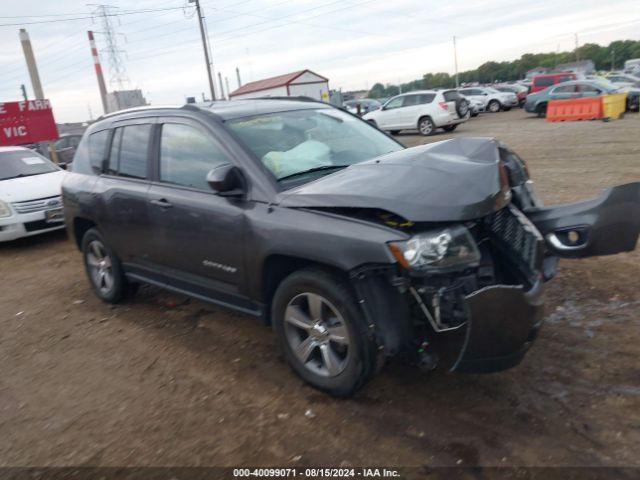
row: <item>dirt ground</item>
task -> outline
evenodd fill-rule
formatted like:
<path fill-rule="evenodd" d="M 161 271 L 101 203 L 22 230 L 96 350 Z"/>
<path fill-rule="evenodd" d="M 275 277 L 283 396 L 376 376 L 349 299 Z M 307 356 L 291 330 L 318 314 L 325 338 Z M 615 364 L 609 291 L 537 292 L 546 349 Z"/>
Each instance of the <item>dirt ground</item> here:
<path fill-rule="evenodd" d="M 352 400 L 335 400 L 308 387 L 292 374 L 277 350 L 274 334 L 255 319 L 146 287 L 132 300 L 112 308 L 98 300 L 89 289 L 79 253 L 62 232 L 0 245 L 0 466 L 57 465 L 123 466 L 264 465 L 353 465 L 640 466 L 640 326 L 640 252 L 582 261 L 563 261 L 560 275 L 549 285 L 546 323 L 536 344 L 520 366 L 504 373 L 482 376 L 451 374 L 439 370 L 428 375 L 402 365 L 389 365 Z M 428 138 L 407 134 L 398 137 L 409 146 L 462 135 L 498 137 L 527 160 L 543 200 L 548 204 L 595 196 L 604 187 L 640 179 L 640 114 L 613 123 L 585 122 L 551 124 L 515 110 L 473 119 L 452 134 L 438 134 Z"/>

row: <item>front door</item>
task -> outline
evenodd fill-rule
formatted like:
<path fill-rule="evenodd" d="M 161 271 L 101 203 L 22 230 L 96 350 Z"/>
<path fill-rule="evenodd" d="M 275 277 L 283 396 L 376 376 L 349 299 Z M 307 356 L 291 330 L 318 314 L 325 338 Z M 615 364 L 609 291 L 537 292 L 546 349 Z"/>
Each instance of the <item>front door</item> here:
<path fill-rule="evenodd" d="M 404 96 L 400 96 L 391 99 L 387 102 L 382 110 L 380 110 L 376 116 L 376 120 L 377 124 L 380 129 L 396 129 L 399 125 L 398 119 L 401 112 Z"/>
<path fill-rule="evenodd" d="M 194 121 L 168 118 L 160 121 L 158 136 L 158 158 L 155 180 L 149 190 L 148 195 L 151 228 L 149 232 L 154 244 L 150 259 L 157 274 L 169 285 L 224 303 L 252 309 L 239 292 L 240 280 L 244 274 L 242 245 L 244 228 L 244 209 L 247 205 L 247 201 L 218 196 L 211 190 L 206 181 L 207 173 L 217 166 L 233 162 L 231 157 L 208 129 Z"/>

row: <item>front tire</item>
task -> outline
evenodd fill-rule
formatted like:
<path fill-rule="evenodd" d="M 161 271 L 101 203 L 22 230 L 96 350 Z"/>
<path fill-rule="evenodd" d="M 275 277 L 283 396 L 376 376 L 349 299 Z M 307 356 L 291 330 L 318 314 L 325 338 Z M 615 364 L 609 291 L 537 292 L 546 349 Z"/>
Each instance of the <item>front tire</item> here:
<path fill-rule="evenodd" d="M 538 105 L 536 109 L 536 114 L 538 118 L 545 118 L 546 116 L 547 109 L 547 105 L 546 103 L 542 103 Z"/>
<path fill-rule="evenodd" d="M 375 344 L 368 331 L 366 322 L 348 283 L 338 276 L 316 269 L 305 269 L 293 273 L 280 284 L 273 298 L 272 307 L 273 326 L 285 358 L 295 372 L 311 386 L 335 396 L 344 397 L 350 396 L 365 384 L 375 370 Z"/>
<path fill-rule="evenodd" d="M 432 135 L 435 131 L 436 127 L 430 117 L 424 117 L 419 120 L 418 125 L 418 130 L 420 134 L 424 136 L 428 136 Z"/>
<path fill-rule="evenodd" d="M 84 236 L 82 242 L 82 249 L 86 272 L 91 285 L 96 295 L 105 302 L 114 304 L 120 302 L 127 292 L 128 284 L 122 270 L 120 261 L 107 245 L 98 229 L 92 228 L 87 231 Z"/>
<path fill-rule="evenodd" d="M 491 100 L 488 104 L 487 107 L 488 111 L 492 113 L 496 113 L 500 111 L 501 107 L 501 105 L 499 101 L 495 100 Z"/>

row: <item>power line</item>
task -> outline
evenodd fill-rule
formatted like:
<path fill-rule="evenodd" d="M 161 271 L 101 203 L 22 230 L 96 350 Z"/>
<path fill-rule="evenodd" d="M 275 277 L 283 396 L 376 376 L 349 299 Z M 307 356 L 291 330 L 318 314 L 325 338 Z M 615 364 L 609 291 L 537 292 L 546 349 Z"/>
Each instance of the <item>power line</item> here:
<path fill-rule="evenodd" d="M 92 15 L 86 16 L 48 20 L 26 22 L 8 23 L 0 24 L 0 27 L 7 26 L 18 26 L 35 24 L 54 23 L 82 20 L 95 18 Z M 122 16 L 156 12 L 160 11 L 177 10 L 182 10 L 184 7 L 173 7 L 171 8 L 156 9 L 134 10 L 124 11 L 116 13 L 111 13 L 106 16 L 113 17 L 117 17 Z"/>

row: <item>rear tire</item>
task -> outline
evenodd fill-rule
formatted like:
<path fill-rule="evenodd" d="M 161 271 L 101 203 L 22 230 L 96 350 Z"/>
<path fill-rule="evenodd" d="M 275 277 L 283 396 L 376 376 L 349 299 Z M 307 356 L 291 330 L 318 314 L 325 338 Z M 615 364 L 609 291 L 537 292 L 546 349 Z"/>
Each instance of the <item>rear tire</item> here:
<path fill-rule="evenodd" d="M 443 130 L 446 132 L 452 132 L 456 129 L 458 125 L 456 123 L 455 125 L 451 125 L 443 127 Z"/>
<path fill-rule="evenodd" d="M 398 135 L 400 132 L 400 130 L 390 130 L 390 132 L 389 133 L 393 135 Z"/>
<path fill-rule="evenodd" d="M 135 287 L 130 287 L 123 272 L 120 260 L 107 245 L 101 233 L 96 228 L 91 228 L 84 235 L 82 241 L 82 249 L 86 272 L 91 285 L 96 295 L 105 302 L 114 304 L 120 302 L 129 292 L 133 291 Z"/>
<path fill-rule="evenodd" d="M 487 110 L 492 113 L 496 113 L 500 111 L 501 107 L 501 105 L 499 101 L 495 100 L 491 100 L 488 104 L 487 106 Z"/>
<path fill-rule="evenodd" d="M 352 395 L 365 384 L 375 371 L 375 344 L 368 332 L 367 323 L 348 283 L 338 276 L 319 269 L 306 269 L 292 273 L 277 287 L 272 304 L 272 320 L 278 341 L 288 363 L 299 376 L 313 387 L 338 397 L 347 397 Z"/>
<path fill-rule="evenodd" d="M 420 134 L 424 136 L 428 136 L 432 135 L 435 131 L 436 127 L 430 117 L 422 117 L 418 122 L 418 130 Z"/>
<path fill-rule="evenodd" d="M 508 106 L 504 106 L 502 109 L 504 110 L 502 111 L 510 111 L 512 107 Z"/>

